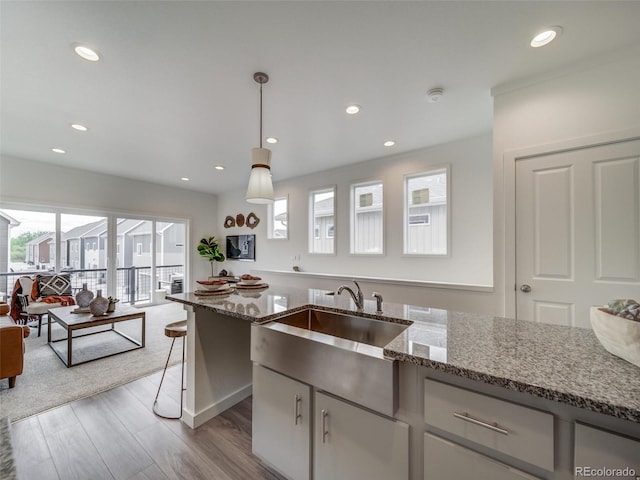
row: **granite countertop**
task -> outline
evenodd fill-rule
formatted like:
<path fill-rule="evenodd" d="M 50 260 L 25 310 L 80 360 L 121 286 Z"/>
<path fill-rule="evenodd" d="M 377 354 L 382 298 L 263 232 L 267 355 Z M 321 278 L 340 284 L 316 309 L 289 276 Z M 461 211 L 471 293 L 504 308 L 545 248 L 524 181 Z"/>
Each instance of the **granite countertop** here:
<path fill-rule="evenodd" d="M 383 315 L 376 315 L 375 300 L 365 300 L 365 309 L 357 315 L 400 323 L 412 323 L 405 331 L 383 348 L 385 356 L 467 378 L 624 419 L 640 424 L 640 368 L 607 352 L 601 345 L 591 330 L 507 319 L 488 315 L 463 313 L 425 307 L 384 302 Z M 350 313 L 354 313 L 354 305 L 348 295 L 338 296 L 328 295 L 326 290 L 273 286 L 263 290 L 236 291 L 228 295 L 200 297 L 192 293 L 168 295 L 167 299 L 210 310 L 253 322 L 263 323 L 285 314 L 311 307 Z"/>

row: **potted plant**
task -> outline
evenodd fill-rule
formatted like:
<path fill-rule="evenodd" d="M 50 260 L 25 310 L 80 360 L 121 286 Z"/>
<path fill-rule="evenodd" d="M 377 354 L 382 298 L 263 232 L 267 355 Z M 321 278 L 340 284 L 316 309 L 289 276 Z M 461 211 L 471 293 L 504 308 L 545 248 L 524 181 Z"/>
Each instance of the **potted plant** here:
<path fill-rule="evenodd" d="M 212 236 L 208 238 L 202 238 L 199 243 L 197 247 L 198 253 L 202 256 L 208 259 L 211 265 L 211 277 L 215 276 L 214 275 L 214 261 L 221 262 L 225 260 L 224 254 L 220 251 L 220 247 L 217 240 Z"/>
<path fill-rule="evenodd" d="M 120 300 L 111 296 L 110 296 L 107 298 L 109 302 L 107 310 L 107 313 L 110 313 L 115 311 L 116 305 Z"/>

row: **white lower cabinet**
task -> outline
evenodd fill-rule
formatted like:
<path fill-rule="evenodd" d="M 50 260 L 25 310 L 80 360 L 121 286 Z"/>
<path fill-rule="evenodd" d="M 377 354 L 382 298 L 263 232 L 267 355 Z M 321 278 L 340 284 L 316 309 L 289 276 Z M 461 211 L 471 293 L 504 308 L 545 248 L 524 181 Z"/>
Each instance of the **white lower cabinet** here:
<path fill-rule="evenodd" d="M 554 418 L 551 414 L 429 379 L 425 379 L 424 407 L 425 423 L 444 431 L 549 471 L 554 471 Z"/>
<path fill-rule="evenodd" d="M 640 475 L 640 441 L 581 424 L 576 422 L 575 429 L 574 460 L 574 478 L 590 477 L 595 479 L 624 478 L 635 478 Z"/>
<path fill-rule="evenodd" d="M 314 480 L 407 480 L 409 473 L 409 426 L 402 422 L 387 418 L 357 407 L 320 392 L 315 392 L 314 473 Z"/>
<path fill-rule="evenodd" d="M 292 480 L 310 480 L 311 446 L 311 387 L 260 366 L 253 364 L 253 393 L 252 446 L 253 453 L 267 464 Z"/>
<path fill-rule="evenodd" d="M 460 480 L 464 479 L 487 480 L 512 480 L 533 479 L 537 478 L 480 454 L 431 434 L 425 432 L 424 439 L 424 480 Z"/>
<path fill-rule="evenodd" d="M 266 464 L 291 480 L 309 480 L 313 471 L 313 480 L 409 480 L 409 425 L 371 412 L 340 400 L 330 395 L 314 391 L 313 387 L 254 364 L 253 377 L 253 390 L 252 449 L 254 454 Z"/>

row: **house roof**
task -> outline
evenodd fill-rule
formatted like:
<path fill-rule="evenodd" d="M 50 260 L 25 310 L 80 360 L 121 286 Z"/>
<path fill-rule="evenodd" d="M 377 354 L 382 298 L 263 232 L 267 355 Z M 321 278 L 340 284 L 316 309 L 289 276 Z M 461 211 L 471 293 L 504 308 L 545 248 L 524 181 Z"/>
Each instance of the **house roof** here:
<path fill-rule="evenodd" d="M 271 78 L 264 88 L 264 135 L 280 139 L 273 147 L 272 170 L 274 181 L 491 132 L 493 119 L 492 87 L 536 78 L 569 68 L 606 62 L 611 54 L 619 56 L 640 46 L 640 2 L 608 0 L 583 2 L 561 1 L 297 1 L 103 2 L 62 0 L 53 2 L 0 1 L 0 71 L 3 97 L 0 154 L 214 193 L 246 187 L 251 148 L 258 145 L 259 89 L 252 74 L 263 69 Z M 543 27 L 560 24 L 564 30 L 557 40 L 544 48 L 532 49 L 528 41 Z M 87 42 L 103 56 L 100 62 L 89 62 L 73 54 L 73 42 Z M 435 87 L 444 88 L 441 101 L 430 104 L 425 93 Z M 86 121 L 89 132 L 70 132 L 70 121 Z M 357 116 L 346 116 L 344 107 L 352 102 L 362 106 Z M 196 172 L 188 183 L 180 180 L 185 171 Z M 51 146 L 63 147 L 68 153 L 52 155 Z M 387 149 L 381 144 L 391 138 L 397 144 Z M 225 172 L 214 171 L 214 164 L 224 164 Z"/>
<path fill-rule="evenodd" d="M 75 227 L 71 229 L 66 232 L 61 232 L 61 239 L 64 241 L 68 240 L 81 238 L 93 230 L 97 227 L 102 224 L 106 224 L 106 220 L 97 220 L 99 221 L 90 222 L 86 224 Z"/>
<path fill-rule="evenodd" d="M 6 219 L 6 220 L 10 226 L 19 226 L 21 222 L 17 220 L 16 219 L 0 210 L 0 217 Z"/>
<path fill-rule="evenodd" d="M 44 242 L 50 242 L 52 239 L 53 241 L 54 233 L 50 232 L 43 234 L 33 239 L 26 243 L 26 245 L 38 245 Z"/>

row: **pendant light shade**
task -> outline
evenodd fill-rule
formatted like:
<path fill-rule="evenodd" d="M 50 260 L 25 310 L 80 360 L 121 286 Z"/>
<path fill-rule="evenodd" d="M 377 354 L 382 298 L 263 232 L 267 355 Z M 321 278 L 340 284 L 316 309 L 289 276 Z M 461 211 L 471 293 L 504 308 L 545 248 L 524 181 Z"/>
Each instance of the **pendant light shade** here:
<path fill-rule="evenodd" d="M 271 157 L 271 151 L 263 148 L 252 148 L 252 165 L 248 187 L 246 195 L 246 201 L 250 203 L 259 204 L 267 204 L 274 202 L 274 192 L 271 177 L 270 167 Z"/>
<path fill-rule="evenodd" d="M 260 72 L 254 73 L 254 80 L 260 84 L 260 148 L 252 148 L 252 162 L 249 182 L 245 199 L 248 203 L 259 204 L 266 204 L 274 202 L 274 192 L 271 177 L 270 164 L 271 166 L 271 151 L 262 147 L 262 85 L 268 81 L 267 74 Z"/>

